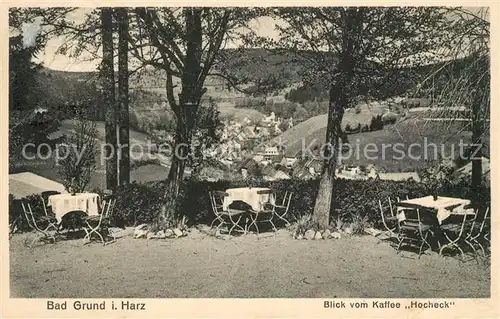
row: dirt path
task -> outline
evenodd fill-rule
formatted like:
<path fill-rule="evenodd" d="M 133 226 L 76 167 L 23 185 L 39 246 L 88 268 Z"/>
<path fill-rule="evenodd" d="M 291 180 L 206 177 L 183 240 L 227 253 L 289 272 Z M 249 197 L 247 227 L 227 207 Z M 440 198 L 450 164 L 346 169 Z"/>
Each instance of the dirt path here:
<path fill-rule="evenodd" d="M 122 237 L 115 243 L 104 247 L 98 244 L 82 246 L 81 239 L 28 248 L 23 245 L 25 235 L 14 236 L 10 241 L 11 297 L 66 298 L 76 297 L 97 298 L 165 298 L 186 297 L 203 298 L 276 297 L 304 298 L 321 297 L 394 297 L 407 298 L 458 297 L 490 297 L 490 269 L 488 265 L 473 262 L 462 263 L 450 257 L 443 258 L 433 253 L 414 260 L 415 254 L 408 252 L 399 255 L 385 242 L 380 242 L 371 236 L 343 238 L 338 240 L 300 241 L 295 240 L 283 232 L 275 236 L 257 239 L 254 234 L 228 240 L 222 240 L 200 234 L 174 240 L 135 240 L 130 237 Z"/>

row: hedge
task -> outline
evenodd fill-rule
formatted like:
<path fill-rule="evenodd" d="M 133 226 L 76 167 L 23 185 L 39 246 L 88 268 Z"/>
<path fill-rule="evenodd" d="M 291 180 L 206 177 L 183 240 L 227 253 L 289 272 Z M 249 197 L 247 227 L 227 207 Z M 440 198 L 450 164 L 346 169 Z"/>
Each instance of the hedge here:
<path fill-rule="evenodd" d="M 285 191 L 294 192 L 288 215 L 288 220 L 296 220 L 304 215 L 312 213 L 319 184 L 319 180 L 306 180 L 290 179 L 292 180 L 272 181 L 253 180 L 209 182 L 205 181 L 188 180 L 181 187 L 180 195 L 177 199 L 177 216 L 186 216 L 191 224 L 210 223 L 214 217 L 207 192 L 213 190 L 222 190 L 238 187 L 268 187 L 276 191 L 278 198 L 282 197 Z M 425 196 L 430 194 L 428 187 L 424 184 L 413 181 L 355 180 L 337 179 L 334 206 L 335 212 L 344 220 L 351 221 L 354 216 L 364 218 L 375 226 L 380 226 L 380 214 L 378 201 L 381 200 L 388 208 L 388 196 L 393 200 L 397 198 L 413 198 Z M 118 199 L 115 211 L 117 218 L 124 220 L 129 226 L 153 221 L 162 204 L 161 200 L 163 191 L 166 185 L 165 181 L 160 182 L 134 183 L 122 186 L 117 191 Z M 467 198 L 472 199 L 481 206 L 488 206 L 490 202 L 490 187 L 484 187 L 478 191 L 472 192 L 465 182 L 459 184 L 442 186 L 438 193 L 441 196 Z"/>
<path fill-rule="evenodd" d="M 268 187 L 276 191 L 278 198 L 282 197 L 285 191 L 293 192 L 293 195 L 287 220 L 294 221 L 305 215 L 312 213 L 319 184 L 319 180 L 302 180 L 296 179 L 277 181 L 267 181 L 247 179 L 239 181 L 224 181 L 212 182 L 193 180 L 187 180 L 181 187 L 180 194 L 177 200 L 177 217 L 186 216 L 189 224 L 210 224 L 214 217 L 207 192 L 214 190 L 224 190 L 237 187 Z M 430 191 L 425 184 L 412 181 L 360 180 L 337 179 L 336 184 L 334 213 L 330 214 L 333 221 L 339 215 L 344 222 L 349 222 L 356 218 L 362 218 L 376 227 L 381 227 L 380 213 L 378 201 L 382 200 L 384 207 L 388 207 L 388 196 L 393 200 L 397 198 L 414 198 L 429 195 Z M 114 222 L 123 225 L 133 226 L 140 224 L 153 222 L 161 208 L 163 192 L 167 184 L 165 180 L 142 183 L 135 182 L 121 186 L 116 190 L 117 201 L 114 211 Z M 478 205 L 484 208 L 490 206 L 490 187 L 483 187 L 479 190 L 471 191 L 466 180 L 455 185 L 449 184 L 442 186 L 438 192 L 439 196 L 446 196 L 472 199 Z M 40 197 L 35 194 L 27 198 L 36 214 L 43 214 L 43 209 Z M 10 205 L 9 218 L 11 222 L 22 213 L 19 208 Z"/>

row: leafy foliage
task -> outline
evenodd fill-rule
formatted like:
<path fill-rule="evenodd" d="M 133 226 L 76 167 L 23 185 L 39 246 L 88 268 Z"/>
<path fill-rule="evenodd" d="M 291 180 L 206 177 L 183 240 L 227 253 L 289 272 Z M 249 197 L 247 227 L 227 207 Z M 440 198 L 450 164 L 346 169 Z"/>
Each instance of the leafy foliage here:
<path fill-rule="evenodd" d="M 265 181 L 255 178 L 244 180 L 210 182 L 193 179 L 186 182 L 182 187 L 176 205 L 177 215 L 172 219 L 178 219 L 182 216 L 187 216 L 191 224 L 204 223 L 210 223 L 214 217 L 208 195 L 209 191 L 240 187 L 268 187 L 274 190 L 280 199 L 286 191 L 293 192 L 292 200 L 287 218 L 291 221 L 306 219 L 312 212 L 319 184 L 319 180 L 300 180 L 296 179 L 279 181 Z M 336 184 L 335 203 L 334 209 L 338 212 L 343 224 L 350 224 L 354 229 L 356 225 L 372 224 L 377 227 L 381 225 L 378 200 L 382 201 L 384 205 L 388 205 L 387 198 L 395 199 L 408 197 L 413 198 L 429 195 L 427 185 L 411 181 L 359 180 L 350 180 L 338 179 Z M 166 186 L 166 182 L 137 183 L 121 186 L 117 193 L 118 199 L 115 212 L 130 225 L 152 222 L 162 204 L 160 195 Z M 438 195 L 473 199 L 482 207 L 487 207 L 491 199 L 489 186 L 484 186 L 479 193 L 472 192 L 467 184 L 462 181 L 457 183 L 444 183 L 438 191 Z M 338 222 L 332 217 L 331 222 Z"/>
<path fill-rule="evenodd" d="M 201 104 L 196 121 L 197 121 L 191 144 L 192 151 L 191 152 L 189 162 L 189 166 L 195 169 L 195 170 L 199 168 L 203 165 L 203 152 L 213 146 L 219 144 L 221 137 L 221 131 L 222 123 L 220 119 L 220 114 L 214 101 L 211 98 L 208 105 Z"/>
<path fill-rule="evenodd" d="M 9 108 L 12 110 L 27 110 L 34 109 L 37 105 L 39 100 L 40 94 L 37 90 L 38 86 L 36 76 L 37 72 L 41 67 L 41 65 L 33 62 L 32 58 L 36 57 L 42 48 L 39 42 L 30 47 L 25 47 L 23 44 L 23 35 L 9 37 L 9 103 Z"/>
<path fill-rule="evenodd" d="M 59 174 L 63 180 L 63 184 L 66 190 L 71 193 L 79 193 L 85 190 L 90 180 L 93 173 L 96 169 L 96 158 L 98 154 L 97 133 L 96 122 L 85 118 L 81 112 L 77 117 L 74 129 L 74 133 L 66 137 L 63 144 L 58 145 L 60 154 L 65 156 L 60 161 L 58 167 Z"/>

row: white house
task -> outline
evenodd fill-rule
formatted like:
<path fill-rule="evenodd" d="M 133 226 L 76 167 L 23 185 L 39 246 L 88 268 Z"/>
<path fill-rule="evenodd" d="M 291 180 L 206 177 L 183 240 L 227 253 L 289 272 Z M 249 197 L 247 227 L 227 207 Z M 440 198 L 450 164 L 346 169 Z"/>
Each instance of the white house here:
<path fill-rule="evenodd" d="M 280 164 L 281 164 L 288 168 L 291 168 L 295 163 L 298 159 L 294 157 L 284 157 L 281 162 Z"/>
<path fill-rule="evenodd" d="M 272 157 L 279 155 L 279 152 L 277 147 L 275 146 L 266 146 L 263 153 L 265 159 L 270 160 L 272 159 Z"/>
<path fill-rule="evenodd" d="M 270 112 L 272 113 L 268 116 L 265 116 L 262 121 L 265 123 L 274 123 L 276 120 L 276 116 L 274 112 Z"/>

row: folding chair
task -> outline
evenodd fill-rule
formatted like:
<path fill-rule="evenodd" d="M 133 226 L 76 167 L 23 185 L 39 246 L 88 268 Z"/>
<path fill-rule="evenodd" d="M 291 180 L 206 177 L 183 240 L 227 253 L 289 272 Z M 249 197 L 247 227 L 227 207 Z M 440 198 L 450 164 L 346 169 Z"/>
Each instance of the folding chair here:
<path fill-rule="evenodd" d="M 464 252 L 460 246 L 463 242 L 464 244 L 467 233 L 465 229 L 467 222 L 467 214 L 464 214 L 463 217 L 458 220 L 458 223 L 452 222 L 439 226 L 443 233 L 444 237 L 448 242 L 442 245 L 438 254 L 442 255 L 442 253 L 445 249 L 452 250 L 455 248 L 459 250 L 463 259 L 465 255 Z"/>
<path fill-rule="evenodd" d="M 250 211 L 250 216 L 251 222 L 248 228 L 251 229 L 252 225 L 256 228 L 256 233 L 259 234 L 258 223 L 269 223 L 274 231 L 278 231 L 273 222 L 273 218 L 275 214 L 275 208 L 277 207 L 269 202 L 267 203 L 262 203 L 263 210 L 257 211 Z M 270 197 L 275 196 L 273 190 L 261 190 L 256 192 L 259 194 L 266 194 Z"/>
<path fill-rule="evenodd" d="M 104 236 L 106 236 L 106 233 L 113 237 L 112 243 L 116 240 L 116 238 L 110 228 L 110 217 L 114 208 L 117 199 L 110 197 L 103 201 L 102 209 L 99 215 L 86 216 L 85 221 L 85 225 L 84 229 L 86 233 L 84 240 L 84 244 L 90 243 L 92 234 L 96 234 L 100 238 L 104 245 L 106 245 L 106 241 L 104 240 Z M 85 242 L 88 238 L 89 242 Z"/>
<path fill-rule="evenodd" d="M 468 231 L 467 235 L 465 237 L 464 242 L 468 244 L 474 251 L 477 254 L 474 244 L 479 246 L 484 256 L 486 256 L 485 250 L 483 246 L 479 240 L 483 239 L 484 240 L 489 241 L 487 236 L 489 236 L 489 224 L 488 226 L 489 218 L 489 208 L 487 208 L 482 220 L 479 224 L 477 218 L 479 215 L 477 211 L 472 223 L 472 224 Z"/>
<path fill-rule="evenodd" d="M 285 225 L 290 225 L 290 222 L 284 217 L 288 212 L 292 196 L 293 193 L 291 192 L 286 191 L 281 202 L 281 204 L 275 204 L 275 211 L 274 213 L 276 217 L 282 220 L 287 224 Z"/>
<path fill-rule="evenodd" d="M 422 219 L 421 213 L 421 209 L 418 208 L 414 209 L 405 209 L 404 212 L 405 216 L 404 220 L 400 222 L 399 233 L 398 238 L 399 242 L 397 248 L 397 253 L 399 253 L 400 249 L 403 245 L 414 246 L 418 247 L 418 257 L 419 259 L 423 251 L 424 246 L 427 246 L 428 248 L 432 248 L 428 241 L 428 235 L 432 234 L 431 229 L 431 225 L 424 223 Z"/>
<path fill-rule="evenodd" d="M 384 211 L 381 200 L 378 200 L 380 212 L 381 214 L 382 222 L 384 226 L 390 234 L 392 236 L 389 236 L 395 238 L 399 236 L 396 232 L 399 225 L 397 216 L 394 213 L 393 207 L 391 201 L 392 200 L 388 197 L 389 206 L 390 210 L 390 215 L 387 215 Z"/>
<path fill-rule="evenodd" d="M 244 229 L 239 223 L 246 212 L 246 211 L 235 209 L 231 209 L 223 210 L 223 203 L 224 197 L 228 196 L 228 194 L 224 192 L 218 191 L 213 191 L 209 193 L 212 209 L 214 213 L 215 217 L 210 226 L 211 229 L 217 221 L 216 233 L 220 228 L 222 226 L 226 226 L 228 229 L 228 234 L 231 235 L 232 231 L 236 229 L 245 233 L 246 233 L 246 225 Z"/>
<path fill-rule="evenodd" d="M 56 195 L 61 194 L 60 192 L 56 191 L 45 191 L 41 193 L 40 196 L 42 200 L 44 211 L 46 216 L 51 215 L 52 213 L 51 209 L 48 205 L 48 198 L 53 195 Z"/>
<path fill-rule="evenodd" d="M 55 242 L 55 236 L 49 234 L 48 231 L 52 228 L 58 233 L 57 221 L 54 217 L 46 216 L 40 216 L 36 218 L 29 203 L 21 201 L 22 210 L 25 217 L 29 225 L 32 229 L 37 231 L 43 234 L 45 238 L 49 238 Z M 47 225 L 44 227 L 40 227 L 39 221 Z M 38 223 L 37 221 L 38 218 Z"/>
<path fill-rule="evenodd" d="M 9 239 L 11 238 L 12 234 L 16 232 L 22 228 L 23 215 L 21 205 L 21 200 L 17 199 L 13 199 L 9 198 Z"/>

